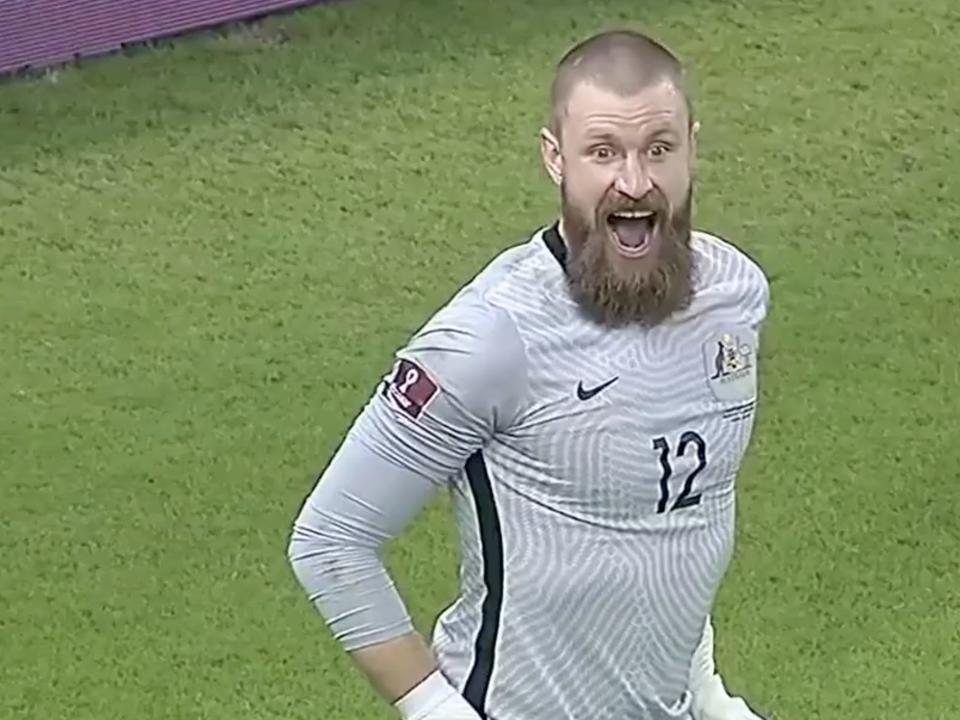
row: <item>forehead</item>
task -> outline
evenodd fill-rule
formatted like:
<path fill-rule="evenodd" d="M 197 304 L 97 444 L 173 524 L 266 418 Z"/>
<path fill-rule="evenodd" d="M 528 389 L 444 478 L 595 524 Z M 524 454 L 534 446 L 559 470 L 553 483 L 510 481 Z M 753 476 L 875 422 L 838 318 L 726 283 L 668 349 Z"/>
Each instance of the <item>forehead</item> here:
<path fill-rule="evenodd" d="M 637 131 L 655 127 L 659 128 L 666 127 L 680 131 L 686 128 L 688 121 L 686 101 L 681 91 L 667 79 L 624 95 L 587 82 L 578 83 L 569 94 L 564 121 L 564 130 L 580 135 L 595 131 L 614 132 L 618 130 Z"/>

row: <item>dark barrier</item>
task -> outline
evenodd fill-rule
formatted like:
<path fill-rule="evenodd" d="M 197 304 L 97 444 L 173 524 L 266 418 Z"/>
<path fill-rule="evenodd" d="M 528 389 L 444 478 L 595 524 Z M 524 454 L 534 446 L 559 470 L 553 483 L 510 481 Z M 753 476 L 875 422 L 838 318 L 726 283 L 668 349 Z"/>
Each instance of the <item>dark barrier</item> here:
<path fill-rule="evenodd" d="M 85 56 L 97 55 L 119 49 L 124 45 L 176 34 L 195 29 L 262 15 L 275 11 L 313 3 L 318 0 L 0 0 L 0 73 L 39 68 Z"/>

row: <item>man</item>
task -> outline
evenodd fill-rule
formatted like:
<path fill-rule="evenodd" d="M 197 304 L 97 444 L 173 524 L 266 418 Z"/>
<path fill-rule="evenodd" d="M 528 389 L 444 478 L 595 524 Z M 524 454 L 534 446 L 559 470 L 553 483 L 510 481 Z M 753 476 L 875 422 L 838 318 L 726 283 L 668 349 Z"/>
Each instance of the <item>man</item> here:
<path fill-rule="evenodd" d="M 697 130 L 680 63 L 665 48 L 641 34 L 611 31 L 584 41 L 561 60 L 552 89 L 552 119 L 541 138 L 544 167 L 561 192 L 561 219 L 498 257 L 415 334 L 356 421 L 298 516 L 288 551 L 294 572 L 336 636 L 376 688 L 408 720 L 755 720 L 742 699 L 729 696 L 713 666 L 713 632 L 709 614 L 734 546 L 734 480 L 751 435 L 755 404 L 758 335 L 768 306 L 768 286 L 762 270 L 729 243 L 691 228 L 692 174 Z M 384 543 L 401 532 L 439 487 L 450 491 L 460 532 L 461 584 L 459 599 L 439 617 L 430 646 L 415 633 L 402 601 L 377 555 Z"/>

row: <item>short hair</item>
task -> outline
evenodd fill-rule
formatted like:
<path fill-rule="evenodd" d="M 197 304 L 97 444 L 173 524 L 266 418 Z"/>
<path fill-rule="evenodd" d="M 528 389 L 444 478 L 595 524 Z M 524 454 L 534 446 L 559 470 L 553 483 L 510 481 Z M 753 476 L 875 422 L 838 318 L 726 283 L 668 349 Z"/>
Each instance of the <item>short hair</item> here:
<path fill-rule="evenodd" d="M 691 123 L 693 122 L 693 108 L 686 82 L 686 72 L 678 58 L 662 44 L 642 33 L 629 30 L 611 30 L 591 36 L 571 48 L 559 61 L 551 88 L 551 129 L 555 134 L 559 134 L 569 98 L 575 88 L 581 83 L 586 82 L 624 96 L 634 94 L 665 79 L 677 88 L 684 97 Z"/>

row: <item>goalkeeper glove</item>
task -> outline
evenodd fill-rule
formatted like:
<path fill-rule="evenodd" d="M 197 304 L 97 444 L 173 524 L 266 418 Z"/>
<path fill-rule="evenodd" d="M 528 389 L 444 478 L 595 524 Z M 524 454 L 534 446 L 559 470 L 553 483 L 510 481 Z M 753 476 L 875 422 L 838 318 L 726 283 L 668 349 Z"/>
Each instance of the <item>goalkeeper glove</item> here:
<path fill-rule="evenodd" d="M 722 680 L 719 675 L 713 675 L 699 687 L 693 690 L 693 714 L 694 720 L 764 720 L 760 716 L 753 712 L 742 698 L 728 695 Z"/>
<path fill-rule="evenodd" d="M 480 716 L 446 679 L 438 669 L 393 704 L 405 720 L 481 720 Z"/>
<path fill-rule="evenodd" d="M 693 690 L 693 701 L 692 712 L 695 720 L 764 720 L 753 712 L 742 698 L 729 695 L 719 674 L 714 674 Z"/>
<path fill-rule="evenodd" d="M 709 616 L 706 621 L 701 641 L 694 655 L 690 676 L 690 682 L 693 698 L 692 711 L 694 720 L 764 720 L 751 710 L 742 698 L 729 696 L 720 675 L 716 671 L 714 659 L 714 630 Z"/>

